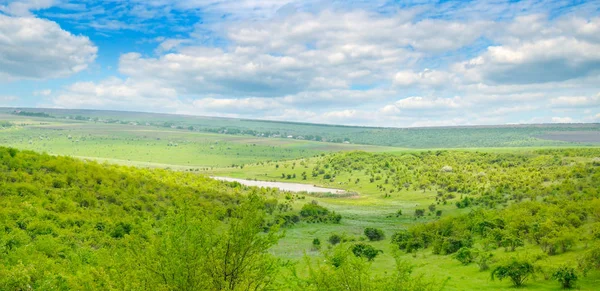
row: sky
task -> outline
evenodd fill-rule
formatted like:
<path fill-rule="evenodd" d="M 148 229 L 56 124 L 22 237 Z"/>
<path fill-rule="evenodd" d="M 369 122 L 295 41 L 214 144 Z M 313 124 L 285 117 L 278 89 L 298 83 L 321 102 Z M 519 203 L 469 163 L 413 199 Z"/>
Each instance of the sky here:
<path fill-rule="evenodd" d="M 412 0 L 407 1 L 363 0 L 334 1 L 246 0 L 108 0 L 86 1 L 58 0 L 0 0 L 0 106 L 123 110 L 354 125 L 399 127 L 531 123 L 561 123 L 600 122 L 600 1 L 537 0 L 443 1 Z"/>

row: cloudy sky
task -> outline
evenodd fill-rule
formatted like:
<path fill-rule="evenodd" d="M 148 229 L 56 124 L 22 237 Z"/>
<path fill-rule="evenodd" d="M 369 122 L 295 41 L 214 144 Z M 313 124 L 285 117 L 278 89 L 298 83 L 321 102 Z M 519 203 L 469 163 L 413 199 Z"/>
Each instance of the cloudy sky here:
<path fill-rule="evenodd" d="M 0 0 L 0 106 L 111 109 L 358 125 L 395 126 L 416 126 L 570 122 L 600 122 L 600 1 L 501 1 L 395 1 L 373 0 L 334 1 L 246 0 L 108 0 L 84 1 L 62 0 Z"/>

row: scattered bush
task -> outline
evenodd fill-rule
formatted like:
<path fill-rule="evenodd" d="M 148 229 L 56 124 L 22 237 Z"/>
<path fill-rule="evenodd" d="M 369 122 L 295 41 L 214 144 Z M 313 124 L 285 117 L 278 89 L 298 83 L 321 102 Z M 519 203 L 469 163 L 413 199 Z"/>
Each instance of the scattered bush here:
<path fill-rule="evenodd" d="M 335 245 L 339 244 L 342 240 L 342 237 L 340 235 L 336 234 L 332 234 L 329 238 L 328 240 L 330 244 Z"/>
<path fill-rule="evenodd" d="M 368 227 L 370 228 L 365 228 L 364 233 L 367 238 L 371 241 L 379 241 L 384 239 L 385 237 L 384 232 L 380 229 L 372 228 Z"/>
<path fill-rule="evenodd" d="M 372 246 L 367 244 L 361 243 L 357 243 L 359 244 L 355 244 L 352 248 L 352 253 L 357 257 L 361 257 L 365 258 L 369 261 L 372 261 L 378 254 L 384 252 L 376 249 Z"/>

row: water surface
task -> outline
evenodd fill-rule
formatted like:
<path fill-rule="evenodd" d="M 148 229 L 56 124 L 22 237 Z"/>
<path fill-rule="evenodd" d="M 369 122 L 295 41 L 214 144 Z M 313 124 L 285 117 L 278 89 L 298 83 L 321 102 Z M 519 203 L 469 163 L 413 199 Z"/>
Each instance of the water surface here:
<path fill-rule="evenodd" d="M 299 192 L 318 193 L 326 193 L 343 194 L 347 192 L 344 190 L 329 188 L 318 187 L 313 185 L 297 183 L 277 182 L 259 181 L 226 177 L 213 176 L 212 178 L 218 180 L 232 182 L 238 182 L 243 185 L 250 186 L 277 188 L 283 191 Z"/>

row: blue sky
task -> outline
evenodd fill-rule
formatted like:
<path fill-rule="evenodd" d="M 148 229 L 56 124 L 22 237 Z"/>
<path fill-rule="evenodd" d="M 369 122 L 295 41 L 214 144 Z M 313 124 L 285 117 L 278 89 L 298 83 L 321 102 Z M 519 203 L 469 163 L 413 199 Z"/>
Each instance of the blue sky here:
<path fill-rule="evenodd" d="M 600 1 L 381 1 L 197 0 L 183 1 L 161 0 L 114 0 L 92 1 L 48 0 L 0 0 L 0 106 L 109 109 L 360 125 L 393 126 L 420 126 L 568 122 L 600 122 Z"/>

